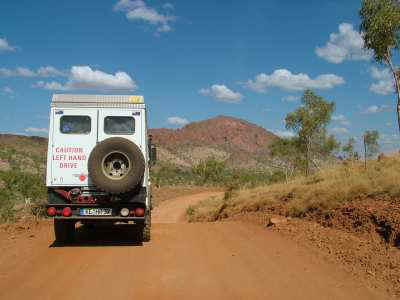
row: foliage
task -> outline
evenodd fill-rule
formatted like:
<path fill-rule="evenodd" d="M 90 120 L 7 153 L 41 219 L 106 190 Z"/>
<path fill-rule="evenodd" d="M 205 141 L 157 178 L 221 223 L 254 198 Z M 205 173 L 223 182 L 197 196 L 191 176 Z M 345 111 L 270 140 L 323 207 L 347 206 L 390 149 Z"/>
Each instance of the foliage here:
<path fill-rule="evenodd" d="M 380 63 L 386 63 L 390 68 L 394 79 L 397 95 L 397 112 L 399 131 L 400 129 L 400 91 L 398 70 L 394 66 L 392 61 L 393 53 L 393 49 L 399 49 L 400 25 L 400 8 L 397 2 L 393 0 L 363 0 L 360 12 L 361 22 L 360 29 L 362 32 L 365 48 L 373 50 L 375 60 Z"/>
<path fill-rule="evenodd" d="M 342 150 L 345 155 L 346 158 L 349 159 L 356 159 L 357 156 L 358 158 L 358 153 L 355 151 L 354 146 L 356 141 L 355 140 L 352 136 L 351 139 L 350 137 L 345 145 L 343 145 Z"/>
<path fill-rule="evenodd" d="M 363 36 L 365 47 L 374 51 L 374 57 L 377 62 L 387 61 L 392 56 L 391 52 L 394 48 L 398 49 L 399 45 L 399 38 L 398 34 L 400 27 L 400 8 L 391 0 L 363 0 L 360 12 L 361 22 L 360 29 L 363 33 Z"/>
<path fill-rule="evenodd" d="M 359 160 L 352 163 L 342 163 L 324 167 L 316 172 L 311 176 L 298 176 L 289 182 L 265 185 L 250 189 L 242 189 L 231 195 L 206 200 L 195 205 L 190 208 L 189 221 L 213 221 L 224 218 L 251 212 L 270 212 L 289 216 L 304 217 L 311 213 L 322 215 L 331 213 L 335 209 L 348 201 L 372 198 L 398 199 L 400 195 L 400 187 L 398 183 L 398 176 L 400 169 L 400 155 L 396 154 L 380 161 L 376 160 L 370 161 L 370 166 L 366 171 Z"/>
<path fill-rule="evenodd" d="M 286 182 L 288 178 L 294 175 L 295 170 L 304 165 L 304 161 L 300 151 L 299 150 L 299 138 L 282 138 L 280 139 L 275 139 L 270 147 L 270 153 L 272 158 L 271 165 L 279 169 L 282 169 L 285 175 Z"/>
<path fill-rule="evenodd" d="M 205 160 L 200 161 L 197 165 L 192 168 L 192 173 L 197 176 L 200 184 L 214 183 L 221 182 L 227 174 L 226 165 L 224 161 L 219 161 L 215 159 L 210 158 Z"/>
<path fill-rule="evenodd" d="M 157 187 L 169 185 L 194 185 L 201 186 L 205 185 L 212 186 L 217 186 L 235 189 L 242 187 L 252 187 L 284 180 L 284 175 L 281 171 L 261 170 L 244 169 L 236 168 L 237 169 L 227 167 L 225 162 L 211 157 L 201 161 L 190 169 L 184 169 L 168 164 L 164 164 L 150 171 L 151 180 Z"/>
<path fill-rule="evenodd" d="M 378 153 L 379 149 L 378 138 L 379 140 L 379 132 L 375 130 L 373 131 L 366 131 L 364 134 L 364 144 L 365 158 L 371 158 L 376 154 Z"/>
<path fill-rule="evenodd" d="M 302 105 L 296 110 L 288 114 L 285 119 L 286 124 L 286 128 L 295 131 L 297 136 L 289 140 L 273 143 L 272 150 L 275 156 L 278 156 L 285 161 L 290 163 L 288 159 L 293 163 L 294 160 L 298 166 L 303 166 L 305 170 L 306 174 L 310 174 L 311 164 L 318 168 L 318 160 L 322 160 L 328 157 L 339 148 L 339 144 L 333 135 L 328 136 L 326 128 L 330 121 L 333 112 L 335 108 L 335 104 L 326 100 L 322 97 L 318 96 L 311 90 L 306 90 L 302 98 Z"/>

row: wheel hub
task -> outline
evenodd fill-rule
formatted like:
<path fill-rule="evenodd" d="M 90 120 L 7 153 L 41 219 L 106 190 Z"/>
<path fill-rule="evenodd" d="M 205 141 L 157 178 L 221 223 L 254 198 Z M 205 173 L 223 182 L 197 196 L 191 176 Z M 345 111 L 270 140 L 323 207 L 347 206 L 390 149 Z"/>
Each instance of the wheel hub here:
<path fill-rule="evenodd" d="M 120 152 L 112 152 L 105 156 L 105 157 L 102 164 L 102 169 L 104 174 L 109 178 L 115 180 L 119 180 L 125 177 L 129 172 L 132 166 L 130 161 L 128 157 L 124 154 Z"/>

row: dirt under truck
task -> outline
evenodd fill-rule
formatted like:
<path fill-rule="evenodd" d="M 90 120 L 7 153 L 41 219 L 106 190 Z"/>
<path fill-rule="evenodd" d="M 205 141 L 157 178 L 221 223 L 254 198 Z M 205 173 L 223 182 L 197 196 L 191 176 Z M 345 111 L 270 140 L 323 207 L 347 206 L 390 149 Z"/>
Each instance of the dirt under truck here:
<path fill-rule="evenodd" d="M 139 240 L 150 241 L 151 213 L 151 192 L 149 176 L 149 168 L 156 160 L 156 149 L 152 144 L 147 132 L 147 110 L 142 96 L 120 95 L 81 95 L 55 94 L 52 98 L 50 114 L 46 184 L 48 189 L 47 216 L 54 218 L 54 233 L 57 242 L 70 242 L 74 239 L 76 222 L 96 227 L 96 223 L 105 222 L 113 223 L 122 222 L 135 224 Z"/>

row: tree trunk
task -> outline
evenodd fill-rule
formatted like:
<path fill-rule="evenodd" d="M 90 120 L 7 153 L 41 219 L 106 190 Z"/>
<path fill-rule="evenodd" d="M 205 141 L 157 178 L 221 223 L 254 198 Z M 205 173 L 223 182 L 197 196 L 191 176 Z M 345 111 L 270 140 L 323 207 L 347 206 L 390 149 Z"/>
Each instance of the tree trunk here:
<path fill-rule="evenodd" d="M 364 144 L 364 164 L 366 170 L 367 167 L 367 149 L 365 137 L 365 133 L 363 138 Z"/>
<path fill-rule="evenodd" d="M 307 138 L 306 145 L 306 176 L 310 175 L 309 174 L 310 164 L 310 138 Z"/>
<path fill-rule="evenodd" d="M 392 72 L 394 79 L 397 96 L 397 114 L 399 133 L 400 131 L 400 89 L 398 76 L 392 62 L 390 55 L 388 54 L 386 58 L 386 61 L 390 68 Z"/>

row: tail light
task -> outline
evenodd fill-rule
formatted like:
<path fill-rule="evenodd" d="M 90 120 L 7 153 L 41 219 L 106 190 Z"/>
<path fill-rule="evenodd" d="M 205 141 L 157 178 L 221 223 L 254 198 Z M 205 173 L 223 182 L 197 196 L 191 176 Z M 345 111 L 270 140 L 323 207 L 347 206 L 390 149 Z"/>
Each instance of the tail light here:
<path fill-rule="evenodd" d="M 70 207 L 67 207 L 63 208 L 63 209 L 62 213 L 64 217 L 70 217 L 72 214 L 72 209 Z"/>
<path fill-rule="evenodd" d="M 143 217 L 144 215 L 145 210 L 142 208 L 139 207 L 135 209 L 135 215 L 138 217 Z"/>
<path fill-rule="evenodd" d="M 128 208 L 122 208 L 120 211 L 120 213 L 122 217 L 126 217 L 128 216 L 130 212 Z"/>
<path fill-rule="evenodd" d="M 47 210 L 47 212 L 48 216 L 52 217 L 56 215 L 56 211 L 55 207 L 49 207 Z"/>

